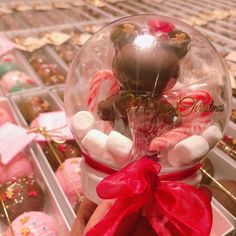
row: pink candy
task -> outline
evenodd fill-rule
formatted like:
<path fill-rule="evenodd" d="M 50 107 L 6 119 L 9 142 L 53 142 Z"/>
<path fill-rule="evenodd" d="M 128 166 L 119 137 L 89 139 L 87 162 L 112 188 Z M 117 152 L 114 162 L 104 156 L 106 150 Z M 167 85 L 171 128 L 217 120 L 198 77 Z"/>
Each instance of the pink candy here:
<path fill-rule="evenodd" d="M 111 70 L 102 70 L 95 73 L 95 74 L 91 80 L 90 83 L 90 89 L 89 94 L 88 105 L 91 106 L 91 110 L 92 112 L 95 108 L 97 104 L 97 99 L 96 97 L 99 91 L 100 88 L 101 90 L 102 83 L 104 83 L 106 81 L 110 82 L 108 90 L 108 97 L 109 97 L 117 93 L 120 89 L 120 87 Z"/>
<path fill-rule="evenodd" d="M 13 178 L 17 178 L 21 177 L 28 176 L 32 175 L 33 171 L 30 163 L 28 159 L 27 161 L 27 157 L 22 154 L 18 154 L 11 162 L 6 165 L 1 164 L 1 161 L 0 164 L 0 184 L 2 184 L 12 179 Z"/>
<path fill-rule="evenodd" d="M 59 235 L 58 229 L 58 225 L 56 225 L 52 217 L 42 212 L 35 212 L 31 211 L 33 212 L 28 212 L 21 215 L 16 218 L 12 223 L 12 227 L 14 232 L 14 236 L 55 236 Z M 9 227 L 6 233 L 6 236 L 13 236 L 12 231 Z"/>
<path fill-rule="evenodd" d="M 176 99 L 177 110 L 181 117 L 182 115 L 182 119 L 183 125 L 163 134 L 153 139 L 150 144 L 149 149 L 151 151 L 160 151 L 169 149 L 182 140 L 187 138 L 192 135 L 200 134 L 201 132 L 205 130 L 210 123 L 212 112 L 206 109 L 213 101 L 212 96 L 207 91 L 203 90 L 198 90 L 196 91 L 191 91 L 184 94 L 182 92 L 181 97 L 177 94 L 171 97 L 172 101 L 175 97 Z M 200 108 L 196 106 L 201 106 Z"/>
<path fill-rule="evenodd" d="M 153 139 L 150 144 L 149 149 L 151 151 L 158 151 L 167 150 L 182 140 L 187 138 L 192 135 L 196 134 L 200 134 L 210 123 L 209 119 L 204 118 L 200 118 L 186 123 L 181 126 L 163 134 Z"/>
<path fill-rule="evenodd" d="M 213 99 L 209 92 L 204 90 L 196 90 L 198 91 L 193 91 L 189 92 L 184 95 L 182 95 L 177 104 L 177 112 L 182 116 L 183 120 L 183 121 L 187 121 L 200 117 L 208 116 L 212 113 L 208 108 L 213 101 Z"/>
<path fill-rule="evenodd" d="M 81 184 L 80 169 L 80 163 L 81 159 L 79 158 L 72 158 L 68 159 L 60 166 L 56 172 L 56 177 L 62 188 L 70 203 L 74 206 L 79 195 L 80 194 L 82 194 Z"/>

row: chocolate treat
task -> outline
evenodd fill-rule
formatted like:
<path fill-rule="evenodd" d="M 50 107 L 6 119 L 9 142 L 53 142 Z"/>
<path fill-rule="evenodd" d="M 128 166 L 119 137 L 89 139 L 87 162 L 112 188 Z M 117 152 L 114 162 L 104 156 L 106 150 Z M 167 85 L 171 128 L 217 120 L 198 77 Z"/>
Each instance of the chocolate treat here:
<path fill-rule="evenodd" d="M 125 23 L 123 24 L 114 26 L 110 37 L 116 49 L 118 49 L 125 45 L 129 43 L 132 43 L 137 36 L 140 30 L 138 26 L 138 25 L 131 23 Z"/>
<path fill-rule="evenodd" d="M 47 112 L 51 111 L 51 106 L 49 102 L 45 99 L 35 96 L 37 97 L 32 97 L 32 98 L 27 100 L 23 100 L 20 106 L 20 109 L 27 122 L 29 123 L 33 120 L 41 113 Z"/>
<path fill-rule="evenodd" d="M 232 93 L 235 98 L 236 96 L 236 89 L 234 88 L 232 88 Z"/>
<path fill-rule="evenodd" d="M 5 236 L 56 236 L 60 235 L 59 230 L 60 227 L 58 227 L 57 222 L 53 220 L 55 219 L 53 217 L 48 215 L 43 212 L 36 211 L 32 211 L 23 214 L 19 216 L 12 222 L 11 227 L 8 227 L 8 229 L 4 235 Z M 12 234 L 12 229 L 14 232 L 14 234 Z"/>
<path fill-rule="evenodd" d="M 25 212 L 32 211 L 39 211 L 43 209 L 44 203 L 44 194 L 41 188 L 38 184 L 35 179 L 26 177 L 21 177 L 23 178 L 13 179 L 7 182 L 0 187 L 0 193 L 6 209 L 9 217 L 10 221 L 12 221 L 18 216 Z M 3 206 L 0 203 L 0 218 L 3 222 L 7 223 L 7 219 L 5 215 Z"/>
<path fill-rule="evenodd" d="M 72 158 L 79 157 L 81 156 L 81 152 L 79 147 L 78 146 L 75 141 L 71 140 L 63 144 L 59 144 L 52 142 L 51 143 L 61 162 L 63 162 L 67 159 Z M 45 155 L 46 156 L 49 163 L 53 170 L 56 171 L 60 164 L 56 157 L 51 149 L 48 144 L 45 144 L 45 146 L 43 150 Z"/>
<path fill-rule="evenodd" d="M 96 25 L 91 24 L 83 26 L 83 30 L 89 33 L 94 34 L 95 33 L 103 27 L 102 25 Z"/>
<path fill-rule="evenodd" d="M 234 109 L 232 109 L 232 113 L 230 118 L 235 124 L 236 122 L 236 110 Z"/>
<path fill-rule="evenodd" d="M 175 84 L 179 75 L 179 61 L 175 54 L 172 50 L 158 47 L 149 49 L 143 51 L 132 44 L 127 44 L 118 52 L 113 61 L 113 69 L 115 76 L 120 82 L 123 88 L 124 89 L 132 92 L 136 95 L 151 95 L 155 97 L 160 96 L 168 86 L 169 87 Z"/>
<path fill-rule="evenodd" d="M 226 194 L 224 190 L 223 190 L 213 182 L 209 186 L 213 194 L 214 198 L 218 201 L 231 213 L 236 217 L 236 203 L 234 199 L 227 194 Z M 230 180 L 220 179 L 222 180 L 218 180 L 219 183 L 224 186 L 224 188 L 228 190 L 234 197 L 235 199 L 236 195 L 236 181 Z"/>
<path fill-rule="evenodd" d="M 57 52 L 61 59 L 63 59 L 67 64 L 71 63 L 74 57 L 77 52 L 77 49 L 71 45 L 67 43 L 68 44 L 64 44 L 58 47 L 55 47 L 56 52 Z"/>
<path fill-rule="evenodd" d="M 121 118 L 127 136 L 130 132 L 127 130 L 129 118 L 129 125 L 135 132 L 144 129 L 148 133 L 150 138 L 157 134 L 158 130 L 158 123 L 162 122 L 163 124 L 174 125 L 179 121 L 178 115 L 172 105 L 165 100 L 160 98 L 164 91 L 172 88 L 175 84 L 179 75 L 180 66 L 178 58 L 173 50 L 169 47 L 160 47 L 160 43 L 155 36 L 138 35 L 139 29 L 137 25 L 126 23 L 124 24 L 115 26 L 110 37 L 116 50 L 116 53 L 113 60 L 112 68 L 115 79 L 119 80 L 120 89 L 120 93 L 101 101 L 98 105 L 98 114 L 102 120 L 111 121 L 116 125 L 115 117 Z M 149 130 L 146 123 L 150 124 Z"/>
<path fill-rule="evenodd" d="M 231 157 L 236 160 L 236 139 L 233 138 L 233 137 L 226 135 L 224 135 L 223 139 L 218 143 L 217 147 L 219 148 Z"/>
<path fill-rule="evenodd" d="M 60 84 L 65 82 L 65 77 L 61 72 L 56 64 L 54 63 L 49 62 L 46 58 L 46 57 L 40 54 L 35 53 L 29 60 L 30 63 L 43 81 L 47 86 L 53 85 Z"/>
<path fill-rule="evenodd" d="M 206 171 L 213 177 L 214 175 L 214 169 L 213 165 L 209 159 L 204 159 L 204 161 L 202 163 L 202 168 Z M 211 179 L 207 177 L 203 172 L 202 174 L 202 178 L 200 182 L 200 184 L 204 185 L 205 184 L 209 184 L 211 181 Z"/>
<path fill-rule="evenodd" d="M 114 75 L 119 81 L 123 90 L 131 91 L 135 95 L 146 95 L 155 97 L 159 97 L 167 88 L 170 89 L 174 86 L 179 76 L 180 67 L 178 58 L 172 49 L 162 47 L 154 36 L 148 36 L 148 43 L 143 44 L 147 39 L 145 35 L 136 36 L 139 30 L 136 25 L 126 23 L 126 24 L 115 26 L 111 35 L 111 39 L 116 49 L 116 54 L 113 60 L 112 68 Z"/>
<path fill-rule="evenodd" d="M 182 31 L 178 30 L 173 30 L 173 31 L 169 33 L 170 41 L 169 45 L 175 52 L 179 59 L 183 58 L 186 55 L 190 48 L 190 42 L 191 40 L 188 34 Z"/>

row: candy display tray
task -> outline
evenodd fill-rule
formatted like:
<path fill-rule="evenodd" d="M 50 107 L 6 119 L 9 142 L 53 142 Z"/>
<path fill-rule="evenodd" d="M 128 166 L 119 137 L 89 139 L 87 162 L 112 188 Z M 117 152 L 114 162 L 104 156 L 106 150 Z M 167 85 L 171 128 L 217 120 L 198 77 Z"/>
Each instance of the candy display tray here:
<path fill-rule="evenodd" d="M 55 86 L 49 89 L 45 88 L 47 87 L 37 90 L 20 92 L 17 94 L 13 94 L 7 95 L 10 101 L 15 115 L 18 119 L 20 121 L 20 125 L 24 127 L 29 127 L 19 108 L 23 97 L 27 97 L 28 98 L 32 96 L 40 96 L 48 99 L 54 111 L 59 110 L 63 110 L 63 102 L 62 102 L 64 87 L 63 85 L 60 86 Z M 33 150 L 36 156 L 42 172 L 45 176 L 50 186 L 53 186 L 53 191 L 55 195 L 56 193 L 58 203 L 60 204 L 63 214 L 65 222 L 71 227 L 75 218 L 75 214 L 73 210 L 56 179 L 54 174 L 42 150 L 38 144 L 33 144 Z M 215 149 L 209 156 L 210 160 L 212 160 L 217 171 L 216 178 L 223 176 L 227 178 L 232 178 L 234 172 L 236 167 L 235 163 L 230 159 L 228 158 L 224 160 L 222 154 L 219 155 L 219 150 Z M 236 224 L 236 219 L 215 200 L 211 203 L 213 204 L 216 214 L 215 218 L 219 219 L 220 217 L 222 223 L 227 229 L 227 233 L 232 232 L 233 228 Z M 228 176 L 226 176 L 223 171 L 218 173 L 218 169 L 223 170 L 227 169 Z M 214 229 L 219 230 L 217 228 L 218 224 L 215 224 Z M 220 235 L 227 235 L 225 232 Z M 212 235 L 218 235 L 213 233 L 212 233 Z M 226 164 L 229 162 L 228 166 Z"/>
<path fill-rule="evenodd" d="M 64 214 L 59 203 L 58 198 L 55 194 L 55 190 L 50 187 L 53 186 L 48 183 L 48 179 L 44 174 L 40 164 L 39 163 L 35 154 L 31 148 L 27 149 L 26 152 L 28 157 L 29 155 L 31 163 L 33 167 L 35 179 L 43 188 L 45 195 L 45 200 L 46 202 L 44 207 L 43 212 L 47 214 L 53 218 L 58 228 L 59 235 L 62 236 L 66 236 L 68 235 L 70 231 L 70 227 Z M 0 224 L 0 235 L 5 232 L 5 230 L 9 227 L 4 224 Z"/>
<path fill-rule="evenodd" d="M 63 191 L 55 176 L 55 174 L 49 164 L 41 147 L 38 143 L 34 143 L 33 148 L 33 149 L 37 156 L 39 162 L 42 167 L 43 171 L 49 182 L 52 186 L 56 187 L 57 188 L 53 190 L 57 192 L 57 194 L 56 195 L 65 215 L 66 221 L 70 223 L 69 224 L 71 227 L 75 218 L 75 214 L 73 209 Z M 21 104 L 24 98 L 25 99 L 30 99 L 29 98 L 37 96 L 46 99 L 51 105 L 52 111 L 58 111 L 63 110 L 63 104 L 59 97 L 50 90 L 46 90 L 32 91 L 28 91 L 27 93 L 23 92 L 22 94 L 13 95 L 10 99 L 12 103 L 13 108 L 20 122 L 20 125 L 24 127 L 29 128 L 30 123 L 27 123 L 26 119 L 22 113 L 22 109 Z M 62 88 L 62 87 L 55 88 L 54 86 L 53 90 L 56 91 Z"/>
<path fill-rule="evenodd" d="M 38 153 L 34 151 L 35 145 L 33 142 L 29 147 L 23 150 L 26 155 L 32 166 L 34 176 L 37 182 L 39 183 L 43 190 L 45 195 L 45 205 L 43 211 L 44 212 L 49 215 L 54 219 L 60 233 L 59 236 L 67 236 L 70 231 L 70 225 L 67 220 L 63 211 L 62 205 L 60 201 L 60 192 L 58 193 L 57 185 L 50 183 L 51 179 L 48 175 L 47 166 L 43 165 L 41 159 L 42 159 Z M 11 101 L 7 98 L 0 98 L 0 106 L 10 113 L 13 119 L 16 124 L 21 125 L 21 118 L 17 114 L 11 103 Z M 0 235 L 3 234 L 8 227 L 7 225 L 0 222 Z"/>
<path fill-rule="evenodd" d="M 217 9 L 223 10 L 229 12 L 236 9 L 236 3 L 232 1 L 228 0 L 207 1 L 207 0 L 198 1 L 190 0 L 183 1 L 179 0 L 171 0 L 167 1 L 155 0 L 151 1 L 147 0 L 117 1 L 117 3 L 108 3 L 103 7 L 96 7 L 93 3 L 83 7 L 79 7 L 73 10 L 73 15 L 71 14 L 72 10 L 59 10 L 53 11 L 54 16 L 58 11 L 61 17 L 65 17 L 63 21 L 59 21 L 55 18 L 49 17 L 45 18 L 48 24 L 35 27 L 18 14 L 19 22 L 19 28 L 13 29 L 4 27 L 4 33 L 7 37 L 12 38 L 19 35 L 25 36 L 30 35 L 37 35 L 45 31 L 56 30 L 58 31 L 70 29 L 76 29 L 84 32 L 85 25 L 105 25 L 112 21 L 124 16 L 132 14 L 155 13 L 179 18 L 187 22 L 194 17 L 198 17 L 202 14 Z M 29 127 L 19 108 L 20 101 L 22 96 L 40 95 L 48 98 L 52 104 L 53 110 L 63 110 L 63 101 L 64 85 L 45 86 L 45 85 L 32 67 L 28 62 L 25 54 L 15 49 L 15 53 L 22 63 L 27 72 L 36 80 L 39 86 L 36 88 L 21 92 L 4 94 L 3 91 L 0 91 L 5 96 L 11 107 L 21 126 Z M 66 229 L 66 234 L 72 225 L 75 218 L 75 214 L 56 179 L 54 174 L 42 150 L 38 144 L 34 143 L 32 146 L 33 158 L 39 167 L 40 172 L 47 182 L 47 184 L 53 193 L 56 204 L 59 208 L 56 207 L 55 214 L 61 217 Z M 235 23 L 236 17 L 231 12 L 230 15 L 222 19 L 216 19 L 196 26 L 215 46 L 222 56 L 224 56 L 236 49 L 235 33 L 232 32 L 236 29 Z M 229 157 L 218 148 L 214 148 L 214 150 L 209 154 L 209 158 L 215 166 L 215 179 L 224 178 L 236 180 L 235 177 L 236 162 Z M 233 235 L 233 228 L 236 227 L 236 220 L 220 203 L 213 199 L 212 203 L 217 213 L 221 220 L 222 226 L 226 226 L 226 232 L 219 233 L 219 227 L 216 235 L 213 231 L 212 236 L 225 235 Z M 43 50 L 50 60 L 54 62 L 67 74 L 69 67 L 59 56 L 52 46 L 45 46 Z M 236 131 L 231 121 L 226 132 L 235 135 Z M 84 15 L 84 19 L 76 19 L 76 14 Z M 43 14 L 40 13 L 38 17 L 42 19 Z M 214 226 L 216 229 L 219 225 Z"/>

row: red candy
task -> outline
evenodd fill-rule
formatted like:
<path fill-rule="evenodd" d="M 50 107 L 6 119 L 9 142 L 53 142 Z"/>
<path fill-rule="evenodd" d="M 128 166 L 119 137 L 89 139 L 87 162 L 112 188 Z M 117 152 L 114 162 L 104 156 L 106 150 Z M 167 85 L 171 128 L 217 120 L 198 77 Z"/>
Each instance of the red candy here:
<path fill-rule="evenodd" d="M 111 70 L 100 70 L 102 71 L 98 71 L 93 77 L 90 82 L 90 88 L 89 92 L 88 105 L 91 106 L 91 110 L 92 112 L 95 108 L 97 104 L 98 100 L 96 97 L 97 95 L 98 94 L 103 82 L 107 81 L 109 82 L 108 97 L 109 97 L 117 93 L 120 89 L 120 87 Z M 92 103 L 93 101 L 93 105 Z"/>
<path fill-rule="evenodd" d="M 153 139 L 150 144 L 149 149 L 151 151 L 158 151 L 167 150 L 171 148 L 171 147 L 175 145 L 182 140 L 187 138 L 192 135 L 196 134 L 200 134 L 209 125 L 210 121 L 208 118 L 200 118 L 191 122 L 188 122 L 184 124 L 180 127 L 174 129 L 160 136 Z"/>
<path fill-rule="evenodd" d="M 173 31 L 175 27 L 174 24 L 168 22 L 162 21 L 158 19 L 151 19 L 153 20 L 148 20 L 148 25 L 150 29 L 150 31 L 153 35 L 154 34 L 158 32 L 160 32 L 169 33 Z"/>

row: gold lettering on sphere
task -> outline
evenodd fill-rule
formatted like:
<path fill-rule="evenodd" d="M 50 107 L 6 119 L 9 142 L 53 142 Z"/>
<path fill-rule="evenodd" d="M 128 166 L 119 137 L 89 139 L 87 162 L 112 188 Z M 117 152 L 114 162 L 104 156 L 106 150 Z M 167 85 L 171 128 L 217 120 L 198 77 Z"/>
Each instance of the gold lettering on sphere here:
<path fill-rule="evenodd" d="M 193 113 L 197 113 L 214 112 L 223 112 L 225 108 L 224 109 L 224 104 L 217 104 L 219 105 L 214 104 L 214 101 L 213 101 L 209 104 L 204 104 L 202 101 L 195 98 L 189 97 L 182 97 L 177 104 L 177 106 L 176 110 L 179 115 L 183 117 L 187 116 Z"/>

